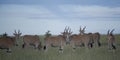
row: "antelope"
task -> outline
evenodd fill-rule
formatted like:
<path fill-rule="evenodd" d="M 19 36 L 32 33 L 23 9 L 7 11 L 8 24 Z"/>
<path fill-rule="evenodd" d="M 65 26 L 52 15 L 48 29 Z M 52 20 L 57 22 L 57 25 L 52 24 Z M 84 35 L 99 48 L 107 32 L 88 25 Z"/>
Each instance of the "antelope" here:
<path fill-rule="evenodd" d="M 16 44 L 17 46 L 18 44 L 17 40 L 18 41 L 19 40 L 22 33 L 21 33 L 19 29 L 17 33 L 16 30 L 15 30 L 13 34 L 15 36 Z"/>
<path fill-rule="evenodd" d="M 25 48 L 31 45 L 33 45 L 35 49 L 41 49 L 42 45 L 41 47 L 41 43 L 38 35 L 24 35 L 23 38 L 24 45 L 23 43 L 22 48 Z"/>
<path fill-rule="evenodd" d="M 113 34 L 114 28 L 110 33 L 110 30 L 108 30 L 107 34 L 108 46 L 109 49 L 116 49 L 115 42 L 115 36 Z"/>
<path fill-rule="evenodd" d="M 64 32 L 61 33 L 65 39 L 66 43 L 66 44 L 70 44 L 70 40 L 71 42 L 70 37 L 72 33 L 71 29 L 69 27 L 65 27 Z"/>
<path fill-rule="evenodd" d="M 96 33 L 92 33 L 92 38 L 95 46 L 96 46 L 100 47 L 101 46 L 100 39 L 100 35 L 97 31 Z"/>
<path fill-rule="evenodd" d="M 77 46 L 82 46 L 82 42 L 81 37 L 83 36 L 75 34 L 71 36 L 70 39 L 71 39 L 70 43 L 74 50 Z"/>
<path fill-rule="evenodd" d="M 19 30 L 18 32 L 20 33 L 17 33 L 15 29 L 15 34 L 14 32 L 13 35 L 15 35 L 15 37 L 7 36 L 6 32 L 1 38 L 0 36 L 0 49 L 7 49 L 6 53 L 7 52 L 10 53 L 11 52 L 11 48 L 14 46 L 17 46 L 18 45 L 16 41 L 18 40 L 21 34 Z"/>
<path fill-rule="evenodd" d="M 91 42 L 91 46 L 92 48 L 93 44 L 98 46 L 99 48 L 101 46 L 100 39 L 100 35 L 97 31 L 96 33 L 90 33 L 86 34 L 89 35 L 89 38 Z M 87 27 L 84 27 L 83 30 L 80 28 L 80 34 L 83 35 L 87 35 L 83 32 L 85 32 L 85 28 Z"/>
<path fill-rule="evenodd" d="M 47 50 L 49 46 L 54 47 L 59 47 L 59 49 L 62 53 L 63 51 L 64 45 L 66 44 L 66 40 L 68 43 L 69 39 L 69 36 L 66 34 L 70 33 L 69 34 L 72 32 L 68 31 L 69 27 L 68 29 L 66 28 L 65 28 L 63 33 L 61 34 L 63 35 L 51 36 L 46 36 L 44 40 L 45 42 L 45 44 L 44 49 Z"/>
<path fill-rule="evenodd" d="M 76 46 L 84 46 L 90 48 L 92 47 L 92 41 L 91 36 L 92 35 L 88 34 L 83 33 L 85 32 L 85 28 L 86 28 L 85 26 L 82 30 L 81 26 L 79 32 L 81 33 L 77 35 L 77 34 L 71 36 L 71 44 L 74 49 L 75 49 Z"/>

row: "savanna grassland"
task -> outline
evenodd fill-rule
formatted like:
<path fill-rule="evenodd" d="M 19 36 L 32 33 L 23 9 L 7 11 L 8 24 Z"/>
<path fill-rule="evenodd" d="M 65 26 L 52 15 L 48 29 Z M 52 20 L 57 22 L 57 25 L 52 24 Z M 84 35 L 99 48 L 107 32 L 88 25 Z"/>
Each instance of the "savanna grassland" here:
<path fill-rule="evenodd" d="M 46 52 L 42 50 L 36 50 L 31 46 L 27 47 L 29 48 L 22 49 L 22 43 L 23 45 L 22 39 L 17 42 L 19 42 L 19 46 L 16 46 L 12 48 L 12 53 L 8 53 L 4 50 L 1 50 L 0 48 L 0 60 L 120 60 L 120 35 L 115 35 L 116 39 L 116 45 L 117 49 L 115 50 L 108 50 L 107 46 L 107 42 L 106 37 L 107 36 L 103 35 L 101 36 L 101 40 L 100 40 L 102 44 L 102 46 L 100 47 L 96 47 L 89 49 L 84 48 L 86 47 L 79 47 L 75 49 L 75 51 L 73 51 L 73 49 L 68 45 L 65 46 L 64 49 L 63 53 L 59 53 L 59 52 L 58 48 L 50 47 L 47 52 Z M 44 41 L 44 36 L 40 36 L 41 42 L 42 40 L 42 45 L 45 43 L 43 43 Z"/>

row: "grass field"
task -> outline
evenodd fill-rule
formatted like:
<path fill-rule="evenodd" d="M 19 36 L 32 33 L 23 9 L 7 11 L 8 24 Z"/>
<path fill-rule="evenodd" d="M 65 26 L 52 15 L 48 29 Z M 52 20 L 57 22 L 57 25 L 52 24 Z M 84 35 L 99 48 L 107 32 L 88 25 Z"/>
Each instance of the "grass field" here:
<path fill-rule="evenodd" d="M 63 53 L 59 53 L 58 50 L 59 52 L 58 48 L 52 48 L 54 47 L 49 48 L 47 52 L 42 51 L 44 50 L 39 51 L 41 50 L 36 50 L 32 47 L 31 46 L 25 49 L 22 49 L 22 44 L 23 44 L 22 40 L 20 41 L 19 42 L 19 46 L 16 46 L 12 48 L 12 53 L 6 53 L 6 51 L 4 50 L 0 50 L 0 60 L 120 60 L 120 35 L 116 35 L 115 38 L 116 36 L 116 40 L 117 44 L 116 42 L 117 49 L 115 50 L 108 50 L 107 47 L 107 42 L 105 37 L 107 36 L 103 35 L 102 34 L 101 39 L 102 46 L 98 48 L 98 47 L 86 50 L 86 48 L 82 47 L 78 47 L 74 52 L 71 47 L 68 45 L 65 46 Z M 43 42 L 43 38 L 45 37 L 41 36 L 40 37 L 42 42 Z"/>

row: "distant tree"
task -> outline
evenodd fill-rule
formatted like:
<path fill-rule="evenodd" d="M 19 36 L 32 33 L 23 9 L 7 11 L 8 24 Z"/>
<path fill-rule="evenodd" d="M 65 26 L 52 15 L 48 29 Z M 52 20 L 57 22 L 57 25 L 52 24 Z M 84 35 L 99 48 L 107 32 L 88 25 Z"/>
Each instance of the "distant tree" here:
<path fill-rule="evenodd" d="M 46 38 L 47 37 L 48 37 L 52 35 L 49 30 L 45 33 Z"/>
<path fill-rule="evenodd" d="M 1 38 L 3 36 L 1 35 L 0 35 Z"/>
<path fill-rule="evenodd" d="M 2 35 L 6 37 L 9 35 L 6 33 L 6 32 Z"/>
<path fill-rule="evenodd" d="M 0 36 L 1 37 L 8 37 L 8 34 L 6 32 L 1 35 Z"/>

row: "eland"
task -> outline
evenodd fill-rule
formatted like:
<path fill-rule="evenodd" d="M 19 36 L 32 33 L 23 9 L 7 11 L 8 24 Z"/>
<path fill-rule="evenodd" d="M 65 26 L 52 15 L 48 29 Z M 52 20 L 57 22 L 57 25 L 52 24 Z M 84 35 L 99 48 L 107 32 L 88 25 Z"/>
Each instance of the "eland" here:
<path fill-rule="evenodd" d="M 6 32 L 5 35 L 4 33 L 2 37 L 0 37 L 0 48 L 3 49 L 7 49 L 7 52 L 11 52 L 11 48 L 14 46 L 17 46 L 18 45 L 16 41 L 20 38 L 20 36 L 21 34 L 19 29 L 18 34 L 15 29 L 15 32 L 12 34 L 16 36 L 12 37 L 14 36 L 10 37 L 12 36 L 7 36 Z"/>
<path fill-rule="evenodd" d="M 35 49 L 41 49 L 42 45 L 41 47 L 41 42 L 39 36 L 37 35 L 24 35 L 23 37 L 23 41 L 24 43 L 22 47 L 25 48 L 29 46 L 33 45 Z"/>
<path fill-rule="evenodd" d="M 110 33 L 110 30 L 108 30 L 107 35 L 108 47 L 110 49 L 116 49 L 115 42 L 115 36 L 113 34 L 114 28 Z"/>
<path fill-rule="evenodd" d="M 50 46 L 53 47 L 59 47 L 59 49 L 62 53 L 63 51 L 64 45 L 66 45 L 66 43 L 69 43 L 69 35 L 73 32 L 69 31 L 69 28 L 65 27 L 64 32 L 62 32 L 62 35 L 52 36 L 46 36 L 44 40 L 45 42 L 45 44 L 44 49 L 47 50 L 49 46 L 50 48 Z"/>

